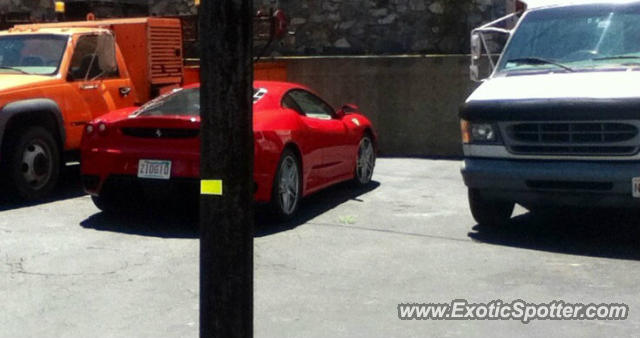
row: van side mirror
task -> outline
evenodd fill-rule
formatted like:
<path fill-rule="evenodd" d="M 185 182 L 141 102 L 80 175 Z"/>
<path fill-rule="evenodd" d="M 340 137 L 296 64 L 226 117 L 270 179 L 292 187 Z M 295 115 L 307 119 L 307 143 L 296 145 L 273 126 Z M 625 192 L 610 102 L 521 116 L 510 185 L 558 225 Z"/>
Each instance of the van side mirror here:
<path fill-rule="evenodd" d="M 471 51 L 471 61 L 469 71 L 470 69 L 470 77 L 472 81 L 476 82 L 480 81 L 479 68 L 479 64 L 482 52 L 482 44 L 480 34 L 476 32 L 472 32 L 470 43 Z"/>
<path fill-rule="evenodd" d="M 482 52 L 482 45 L 480 33 L 476 32 L 472 32 L 470 44 L 472 59 L 472 61 L 477 61 L 480 59 Z"/>
<path fill-rule="evenodd" d="M 491 75 L 495 68 L 498 60 L 511 34 L 514 20 L 517 21 L 520 12 L 516 12 L 503 17 L 472 30 L 470 38 L 470 50 L 471 54 L 470 71 L 470 77 L 472 81 L 479 82 Z"/>

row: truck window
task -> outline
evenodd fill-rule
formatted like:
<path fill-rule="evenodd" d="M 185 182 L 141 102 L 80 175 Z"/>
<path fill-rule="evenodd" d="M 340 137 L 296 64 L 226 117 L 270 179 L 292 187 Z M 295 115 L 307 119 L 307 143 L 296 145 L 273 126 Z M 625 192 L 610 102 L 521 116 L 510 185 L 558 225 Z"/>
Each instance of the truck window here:
<path fill-rule="evenodd" d="M 81 36 L 77 41 L 70 65 L 69 73 L 71 80 L 92 80 L 100 78 L 109 78 L 118 77 L 119 75 L 115 53 L 115 43 L 112 35 L 107 34 L 102 34 L 98 35 L 89 35 Z"/>
<path fill-rule="evenodd" d="M 535 64 L 509 61 L 536 58 L 559 62 L 574 69 L 603 68 L 617 67 L 634 63 L 640 66 L 640 5 L 621 6 L 599 5 L 567 6 L 537 10 L 527 13 L 506 48 L 497 71 L 520 70 L 533 68 L 554 67 L 549 64 L 539 63 Z"/>
<path fill-rule="evenodd" d="M 50 75 L 57 74 L 63 54 L 66 48 L 68 37 L 59 35 L 48 35 L 39 34 L 35 35 L 22 35 L 4 36 L 0 37 L 0 73 L 22 73 L 42 75 Z"/>

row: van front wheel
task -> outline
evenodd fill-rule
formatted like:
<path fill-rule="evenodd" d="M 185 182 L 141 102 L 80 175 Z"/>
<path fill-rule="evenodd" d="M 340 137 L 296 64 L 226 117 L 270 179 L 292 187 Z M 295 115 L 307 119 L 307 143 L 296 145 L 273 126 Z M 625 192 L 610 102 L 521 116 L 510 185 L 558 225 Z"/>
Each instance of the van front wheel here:
<path fill-rule="evenodd" d="M 471 212 L 476 222 L 483 227 L 490 227 L 495 228 L 507 224 L 510 219 L 514 209 L 515 203 L 513 202 L 489 199 L 484 196 L 478 190 L 472 189 L 468 189 L 468 198 Z"/>

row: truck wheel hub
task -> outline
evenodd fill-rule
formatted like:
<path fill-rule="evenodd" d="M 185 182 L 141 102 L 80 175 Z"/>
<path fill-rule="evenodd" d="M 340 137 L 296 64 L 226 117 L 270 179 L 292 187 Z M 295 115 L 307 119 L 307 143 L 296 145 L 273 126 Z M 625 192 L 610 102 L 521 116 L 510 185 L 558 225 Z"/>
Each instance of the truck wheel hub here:
<path fill-rule="evenodd" d="M 25 149 L 22 160 L 21 169 L 25 181 L 33 188 L 38 189 L 45 185 L 48 181 L 50 175 L 51 163 L 51 159 L 44 146 L 35 142 Z"/>

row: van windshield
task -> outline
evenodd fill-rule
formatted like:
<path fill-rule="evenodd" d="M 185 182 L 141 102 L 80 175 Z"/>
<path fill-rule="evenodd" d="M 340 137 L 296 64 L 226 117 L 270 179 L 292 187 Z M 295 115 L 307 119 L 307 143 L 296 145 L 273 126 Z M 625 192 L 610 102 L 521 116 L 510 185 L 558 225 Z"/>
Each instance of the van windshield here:
<path fill-rule="evenodd" d="M 44 75 L 53 75 L 57 73 L 59 69 L 61 60 L 67 44 L 68 37 L 61 35 L 52 35 L 37 34 L 33 35 L 24 35 L 4 36 L 0 37 L 0 74 L 5 73 L 14 73 Z"/>
<path fill-rule="evenodd" d="M 626 5 L 597 5 L 568 6 L 535 10 L 525 15 L 506 48 L 497 69 L 498 73 L 547 69 L 561 72 L 574 70 L 640 67 L 640 4 Z"/>

